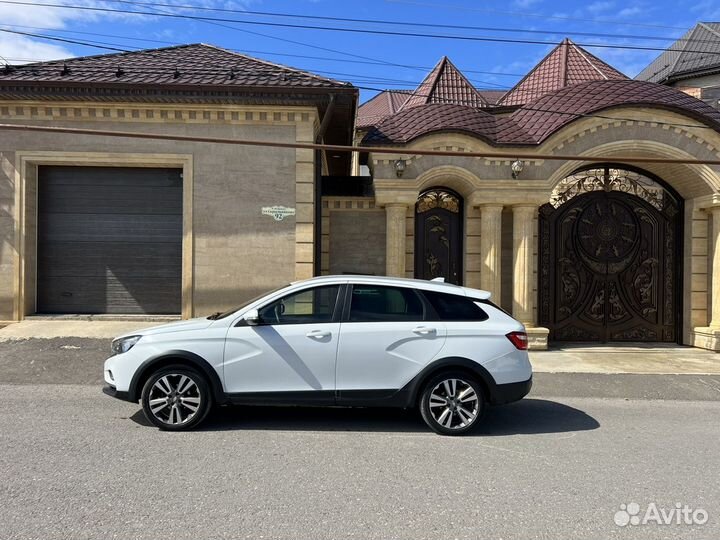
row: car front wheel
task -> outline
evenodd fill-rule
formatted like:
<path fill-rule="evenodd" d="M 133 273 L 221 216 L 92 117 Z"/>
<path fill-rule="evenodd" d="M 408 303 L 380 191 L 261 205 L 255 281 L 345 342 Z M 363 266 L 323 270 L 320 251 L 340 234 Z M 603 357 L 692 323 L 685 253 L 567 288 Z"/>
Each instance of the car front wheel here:
<path fill-rule="evenodd" d="M 461 373 L 443 373 L 431 379 L 425 386 L 420 401 L 420 412 L 427 425 L 436 432 L 445 435 L 459 435 L 467 432 L 476 427 L 483 415 L 485 406 L 483 391 L 480 385 L 473 378 Z"/>
<path fill-rule="evenodd" d="M 143 387 L 141 398 L 141 402 L 144 414 L 151 423 L 163 430 L 179 431 L 192 429 L 198 425 L 204 420 L 211 408 L 212 402 L 210 389 L 205 377 L 195 370 L 182 366 L 170 366 L 158 370 L 149 377 Z"/>

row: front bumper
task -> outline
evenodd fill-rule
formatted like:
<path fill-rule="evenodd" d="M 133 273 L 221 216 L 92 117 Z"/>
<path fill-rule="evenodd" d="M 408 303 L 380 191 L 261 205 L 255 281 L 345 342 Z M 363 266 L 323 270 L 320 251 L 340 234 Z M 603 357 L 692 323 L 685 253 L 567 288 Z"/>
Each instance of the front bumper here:
<path fill-rule="evenodd" d="M 133 402 L 130 398 L 128 392 L 118 391 L 114 386 L 107 384 L 102 389 L 103 393 L 110 396 L 121 400 Z"/>
<path fill-rule="evenodd" d="M 494 387 L 491 398 L 491 403 L 494 405 L 499 405 L 514 402 L 519 400 L 526 396 L 530 391 L 532 387 L 532 376 L 525 381 L 503 384 L 498 384 Z"/>

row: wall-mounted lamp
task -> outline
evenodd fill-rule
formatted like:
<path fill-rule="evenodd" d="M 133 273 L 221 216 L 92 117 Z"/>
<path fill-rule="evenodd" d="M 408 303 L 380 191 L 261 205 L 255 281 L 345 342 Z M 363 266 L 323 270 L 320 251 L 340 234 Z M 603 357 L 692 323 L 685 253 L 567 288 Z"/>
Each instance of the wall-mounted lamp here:
<path fill-rule="evenodd" d="M 513 179 L 517 179 L 517 178 L 524 168 L 524 162 L 519 160 L 515 160 L 511 165 L 512 177 Z"/>
<path fill-rule="evenodd" d="M 406 168 L 406 161 L 402 159 L 399 159 L 394 162 L 394 167 L 396 172 L 396 176 L 399 178 L 402 176 Z"/>

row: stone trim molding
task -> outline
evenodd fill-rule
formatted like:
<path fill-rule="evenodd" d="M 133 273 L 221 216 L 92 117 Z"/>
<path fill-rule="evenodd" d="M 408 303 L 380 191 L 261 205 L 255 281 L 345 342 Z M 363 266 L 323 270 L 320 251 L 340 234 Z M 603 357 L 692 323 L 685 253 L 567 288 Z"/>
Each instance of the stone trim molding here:
<path fill-rule="evenodd" d="M 36 101 L 0 101 L 0 118 L 11 120 L 74 120 L 78 121 L 109 120 L 124 122 L 192 123 L 205 124 L 213 123 L 234 124 L 281 124 L 316 123 L 317 111 L 311 107 L 268 106 L 198 105 L 179 104 L 173 105 L 113 103 L 40 102 Z"/>

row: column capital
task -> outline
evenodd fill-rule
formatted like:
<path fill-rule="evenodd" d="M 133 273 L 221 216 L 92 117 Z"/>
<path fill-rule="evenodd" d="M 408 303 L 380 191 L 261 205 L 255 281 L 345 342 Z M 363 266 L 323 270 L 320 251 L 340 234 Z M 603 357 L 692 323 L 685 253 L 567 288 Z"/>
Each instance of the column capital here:
<path fill-rule="evenodd" d="M 720 209 L 720 194 L 715 193 L 710 195 L 701 197 L 696 199 L 695 208 L 701 210 L 705 211 L 709 213 L 714 213 L 716 209 Z"/>
<path fill-rule="evenodd" d="M 385 208 L 398 208 L 403 207 L 401 208 L 407 209 L 410 205 L 404 202 L 388 202 L 382 205 Z"/>
<path fill-rule="evenodd" d="M 502 210 L 506 206 L 502 203 L 492 202 L 483 202 L 479 203 L 475 203 L 471 205 L 475 207 L 481 210 L 481 211 L 486 209 L 490 210 L 493 209 L 497 209 Z"/>
<path fill-rule="evenodd" d="M 517 216 L 522 215 L 530 215 L 539 213 L 539 205 L 532 203 L 519 203 L 511 206 L 513 215 Z"/>

